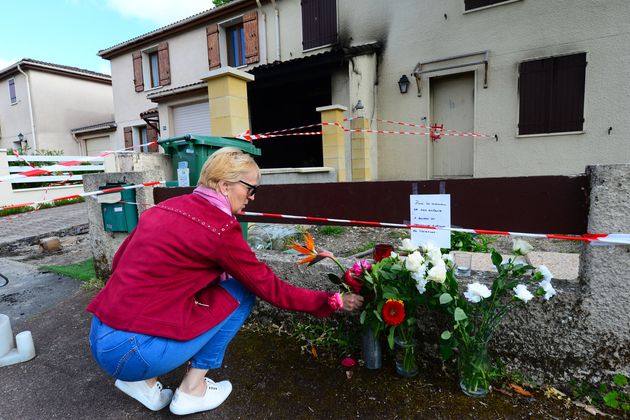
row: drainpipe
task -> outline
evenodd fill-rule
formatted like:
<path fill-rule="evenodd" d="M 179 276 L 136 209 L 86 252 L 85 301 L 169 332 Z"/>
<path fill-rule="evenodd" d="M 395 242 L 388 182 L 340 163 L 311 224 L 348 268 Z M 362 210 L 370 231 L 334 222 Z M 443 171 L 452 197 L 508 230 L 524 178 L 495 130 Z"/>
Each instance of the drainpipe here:
<path fill-rule="evenodd" d="M 261 36 L 262 42 L 260 43 L 261 47 L 260 61 L 265 64 L 268 63 L 267 54 L 267 38 L 266 31 L 267 27 L 266 22 L 266 14 L 263 12 L 262 7 L 260 0 L 256 0 L 256 2 L 260 11 L 262 21 Z"/>
<path fill-rule="evenodd" d="M 27 94 L 28 98 L 29 110 L 31 125 L 31 129 L 33 145 L 33 152 L 37 151 L 37 144 L 35 128 L 33 110 L 31 94 L 30 89 L 30 83 L 29 76 L 20 68 L 20 64 L 17 65 L 17 70 L 24 76 L 26 80 Z"/>
<path fill-rule="evenodd" d="M 79 140 L 74 132 L 71 132 L 71 134 L 73 138 L 77 144 L 79 148 L 79 154 L 80 156 L 84 156 L 81 140 Z"/>
<path fill-rule="evenodd" d="M 279 18 L 279 11 L 276 5 L 276 0 L 271 0 L 274 8 L 275 15 L 275 19 L 276 41 L 276 61 L 280 61 L 281 59 L 280 48 L 280 39 Z"/>

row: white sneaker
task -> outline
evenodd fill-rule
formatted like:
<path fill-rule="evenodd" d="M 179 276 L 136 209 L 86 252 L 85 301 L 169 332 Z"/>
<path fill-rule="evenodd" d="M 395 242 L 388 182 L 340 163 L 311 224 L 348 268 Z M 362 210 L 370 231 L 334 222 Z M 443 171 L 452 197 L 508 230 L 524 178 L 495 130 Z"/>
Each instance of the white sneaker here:
<path fill-rule="evenodd" d="M 135 382 L 128 382 L 120 380 L 116 380 L 115 383 L 116 388 L 143 404 L 147 408 L 154 411 L 158 411 L 162 409 L 171 402 L 173 395 L 173 391 L 170 389 L 163 389 L 162 385 L 159 381 L 151 388 L 144 380 Z"/>
<path fill-rule="evenodd" d="M 172 413 L 178 415 L 184 415 L 204 411 L 211 410 L 222 404 L 230 394 L 232 390 L 232 384 L 227 380 L 216 383 L 207 377 L 204 379 L 207 386 L 204 396 L 194 396 L 184 393 L 178 388 L 175 392 L 174 396 L 170 404 L 169 408 Z"/>

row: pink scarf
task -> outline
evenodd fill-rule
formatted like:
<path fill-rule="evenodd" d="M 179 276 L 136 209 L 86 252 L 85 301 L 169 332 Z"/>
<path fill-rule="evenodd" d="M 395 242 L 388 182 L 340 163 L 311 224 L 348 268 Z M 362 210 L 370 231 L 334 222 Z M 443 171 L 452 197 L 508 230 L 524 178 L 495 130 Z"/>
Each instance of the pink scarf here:
<path fill-rule="evenodd" d="M 213 189 L 202 185 L 198 185 L 192 193 L 200 196 L 207 200 L 208 202 L 228 215 L 234 217 L 231 210 L 231 206 L 227 198 L 227 197 Z"/>
<path fill-rule="evenodd" d="M 235 217 L 232 213 L 230 204 L 227 197 L 213 189 L 203 185 L 199 185 L 194 189 L 193 193 L 205 199 L 212 205 L 219 209 L 225 213 L 230 216 Z M 228 279 L 227 273 L 223 272 L 219 277 L 220 282 L 224 281 Z"/>

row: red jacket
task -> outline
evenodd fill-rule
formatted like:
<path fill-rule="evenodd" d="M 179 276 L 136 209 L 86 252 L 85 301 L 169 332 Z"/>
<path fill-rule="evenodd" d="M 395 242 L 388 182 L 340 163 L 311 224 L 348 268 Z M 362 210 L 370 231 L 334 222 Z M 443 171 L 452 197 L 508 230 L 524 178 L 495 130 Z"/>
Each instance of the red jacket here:
<path fill-rule="evenodd" d="M 189 340 L 207 331 L 222 321 L 238 306 L 238 302 L 214 280 L 224 271 L 241 282 L 245 287 L 259 297 L 280 308 L 305 312 L 318 316 L 328 316 L 334 311 L 328 304 L 329 293 L 296 287 L 279 279 L 268 266 L 258 260 L 245 240 L 238 222 L 197 195 L 191 194 L 170 199 L 144 212 L 137 227 L 124 241 L 114 257 L 111 276 L 106 285 L 88 305 L 87 310 L 95 314 L 106 324 L 117 329 L 182 340 Z"/>

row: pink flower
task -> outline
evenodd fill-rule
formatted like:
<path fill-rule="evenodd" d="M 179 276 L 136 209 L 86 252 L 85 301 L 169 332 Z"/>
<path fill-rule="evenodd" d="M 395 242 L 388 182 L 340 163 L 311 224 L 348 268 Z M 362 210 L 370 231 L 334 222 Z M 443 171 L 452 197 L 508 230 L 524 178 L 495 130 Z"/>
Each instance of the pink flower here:
<path fill-rule="evenodd" d="M 342 366 L 349 368 L 356 366 L 357 363 L 355 359 L 351 357 L 347 357 L 343 359 L 340 362 Z"/>
<path fill-rule="evenodd" d="M 366 259 L 365 259 L 361 261 L 361 265 L 364 270 L 366 271 L 370 271 L 372 268 L 372 264 Z"/>
<path fill-rule="evenodd" d="M 353 275 L 358 276 L 359 276 L 362 274 L 363 268 L 360 261 L 356 261 L 351 269 Z"/>
<path fill-rule="evenodd" d="M 328 297 L 328 303 L 331 308 L 336 311 L 343 308 L 343 300 L 340 294 L 341 293 L 335 293 L 335 294 Z"/>

